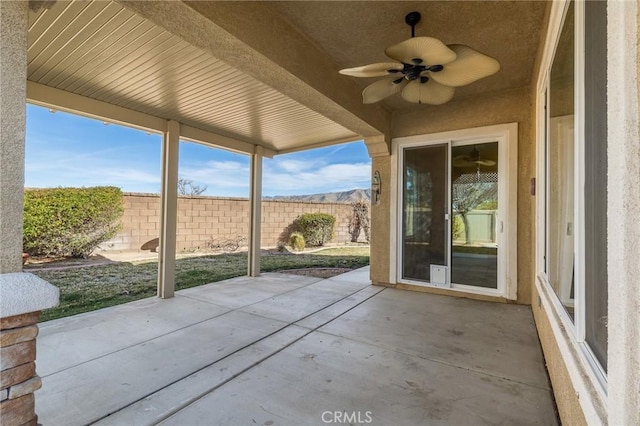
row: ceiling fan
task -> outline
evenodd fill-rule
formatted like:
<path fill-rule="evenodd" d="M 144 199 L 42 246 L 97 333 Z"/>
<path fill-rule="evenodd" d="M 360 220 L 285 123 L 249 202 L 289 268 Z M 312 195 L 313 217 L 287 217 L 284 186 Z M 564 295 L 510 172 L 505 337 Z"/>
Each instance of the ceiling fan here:
<path fill-rule="evenodd" d="M 367 86 L 363 92 L 363 103 L 368 104 L 374 103 L 400 92 L 402 97 L 408 102 L 438 105 L 443 104 L 452 99 L 456 87 L 463 86 L 494 74 L 501 68 L 498 61 L 467 46 L 456 44 L 446 45 L 437 39 L 429 37 L 415 37 L 415 26 L 421 19 L 420 12 L 411 12 L 405 16 L 405 22 L 411 26 L 411 38 L 386 49 L 385 54 L 396 62 L 384 62 L 340 70 L 341 74 L 356 77 L 372 77 L 391 76 Z"/>
<path fill-rule="evenodd" d="M 495 161 L 486 159 L 481 159 L 480 153 L 474 145 L 472 150 L 469 153 L 456 156 L 453 159 L 453 165 L 456 167 L 466 167 L 493 166 L 497 163 Z"/>

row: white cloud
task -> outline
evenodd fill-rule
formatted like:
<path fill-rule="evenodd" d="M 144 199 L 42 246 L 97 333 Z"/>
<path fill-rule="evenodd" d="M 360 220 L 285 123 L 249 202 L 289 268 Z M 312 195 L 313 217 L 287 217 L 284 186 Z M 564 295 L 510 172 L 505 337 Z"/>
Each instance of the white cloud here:
<path fill-rule="evenodd" d="M 369 186 L 371 167 L 369 163 L 360 163 L 350 164 L 343 163 L 326 165 L 315 168 L 305 167 L 306 172 L 290 173 L 276 164 L 265 167 L 263 183 L 263 193 L 272 195 L 281 194 L 306 194 L 322 192 L 330 192 L 347 190 Z"/>
<path fill-rule="evenodd" d="M 277 159 L 275 163 L 278 166 L 275 166 L 286 172 L 295 173 L 299 173 L 314 167 L 318 163 L 310 159 L 309 161 L 305 160 L 281 159 Z"/>
<path fill-rule="evenodd" d="M 242 193 L 237 195 L 244 196 L 248 194 L 250 170 L 248 165 L 244 163 L 233 161 L 208 161 L 204 165 L 198 166 L 193 165 L 187 166 L 183 166 L 179 171 L 180 176 L 204 184 L 208 186 L 207 194 L 218 195 L 233 195 L 232 189 L 236 192 L 242 189 L 246 189 Z"/>
<path fill-rule="evenodd" d="M 303 194 L 340 191 L 368 187 L 370 183 L 371 167 L 369 163 L 360 163 L 350 164 L 346 163 L 322 165 L 317 167 L 310 167 L 309 162 L 296 160 L 277 161 L 265 159 L 263 177 L 263 194 L 268 195 L 280 195 Z M 233 161 L 209 161 L 203 164 L 197 165 L 183 166 L 180 171 L 180 176 L 208 186 L 207 194 L 218 195 L 248 196 L 250 169 L 249 164 Z"/>

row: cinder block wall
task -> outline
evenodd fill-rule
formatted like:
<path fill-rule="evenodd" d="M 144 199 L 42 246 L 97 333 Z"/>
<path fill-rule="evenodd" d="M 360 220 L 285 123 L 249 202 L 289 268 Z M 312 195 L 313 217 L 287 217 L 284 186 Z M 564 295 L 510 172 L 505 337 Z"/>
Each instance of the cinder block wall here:
<path fill-rule="evenodd" d="M 248 235 L 249 204 L 247 199 L 235 198 L 192 196 L 194 197 L 178 197 L 177 250 L 182 251 L 205 249 L 210 242 L 244 237 Z M 121 232 L 113 239 L 100 245 L 102 250 L 151 250 L 156 248 L 160 224 L 160 200 L 157 194 L 125 193 Z M 352 209 L 350 204 L 277 201 L 262 201 L 262 247 L 276 247 L 279 239 L 296 218 L 303 213 L 324 212 L 336 216 L 335 236 L 332 242 L 337 243 L 349 242 L 351 238 L 348 232 L 348 224 Z M 364 239 L 363 231 L 360 238 Z"/>

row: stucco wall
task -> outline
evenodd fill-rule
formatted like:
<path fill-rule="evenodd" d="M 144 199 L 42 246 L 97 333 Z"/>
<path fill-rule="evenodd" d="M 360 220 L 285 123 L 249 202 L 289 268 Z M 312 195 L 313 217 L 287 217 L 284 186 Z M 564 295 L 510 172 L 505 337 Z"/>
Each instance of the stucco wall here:
<path fill-rule="evenodd" d="M 376 231 L 371 234 L 371 250 L 370 273 L 371 280 L 375 283 L 389 285 L 390 249 L 390 226 L 391 164 L 389 156 L 372 158 L 372 172 L 379 171 L 381 180 L 379 204 L 371 206 L 371 229 Z"/>
<path fill-rule="evenodd" d="M 393 137 L 401 137 L 517 122 L 519 131 L 518 138 L 518 173 L 517 194 L 518 228 L 517 234 L 518 242 L 518 303 L 529 304 L 531 299 L 531 290 L 534 256 L 532 232 L 534 219 L 532 198 L 529 192 L 530 178 L 534 176 L 535 160 L 532 154 L 531 104 L 530 89 L 527 87 L 499 93 L 491 97 L 484 97 L 452 102 L 444 105 L 433 107 L 420 106 L 395 113 L 393 120 Z M 390 215 L 395 206 L 391 206 L 389 197 L 391 174 L 391 156 L 374 158 L 372 170 L 380 170 L 383 184 L 383 196 L 379 205 L 372 208 L 372 221 L 375 237 L 372 241 L 371 264 L 371 277 L 374 282 L 381 284 L 389 284 L 389 275 Z"/>
<path fill-rule="evenodd" d="M 234 239 L 248 236 L 249 204 L 247 199 L 237 198 L 207 197 L 178 197 L 177 245 L 176 250 L 181 251 L 205 249 L 210 242 L 215 241 Z M 156 248 L 160 224 L 160 202 L 158 194 L 124 194 L 124 210 L 122 221 L 122 230 L 115 238 L 101 245 L 102 250 L 152 250 Z M 278 201 L 262 201 L 262 247 L 276 247 L 279 239 L 288 226 L 302 213 L 323 212 L 336 216 L 335 236 L 332 242 L 339 243 L 349 242 L 351 238 L 348 232 L 348 224 L 352 209 L 350 204 L 336 203 L 309 203 Z M 365 234 L 361 231 L 361 241 Z"/>
<path fill-rule="evenodd" d="M 546 365 L 550 379 L 552 388 L 558 411 L 559 416 L 563 424 L 574 425 L 583 425 L 587 424 L 586 420 L 579 402 L 578 395 L 573 385 L 566 365 L 557 343 L 550 324 L 549 313 L 545 311 L 544 306 L 538 306 L 537 302 L 533 302 L 532 308 L 539 338 L 542 346 Z M 535 286 L 532 290 L 533 301 L 537 301 L 538 295 Z"/>
<path fill-rule="evenodd" d="M 0 203 L 0 232 L 3 238 L 0 247 L 0 273 L 10 273 L 22 271 L 22 239 L 25 142 L 25 105 L 26 89 L 25 76 L 27 65 L 27 18 L 28 11 L 26 2 L 4 2 L 0 3 L 0 26 L 2 33 L 0 40 Z"/>

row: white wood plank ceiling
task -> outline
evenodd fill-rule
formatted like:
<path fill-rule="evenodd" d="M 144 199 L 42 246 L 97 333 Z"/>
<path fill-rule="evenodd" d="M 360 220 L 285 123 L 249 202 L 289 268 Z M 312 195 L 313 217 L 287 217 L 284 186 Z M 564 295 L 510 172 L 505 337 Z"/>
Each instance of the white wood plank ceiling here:
<path fill-rule="evenodd" d="M 141 112 L 161 118 L 177 120 L 190 126 L 264 146 L 276 151 L 294 149 L 330 141 L 352 138 L 357 140 L 357 135 L 323 116 L 220 61 L 118 4 L 106 1 L 56 1 L 51 8 L 31 13 L 28 40 L 28 80 L 83 96 Z"/>

